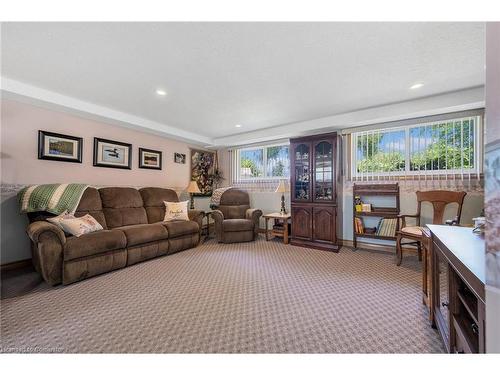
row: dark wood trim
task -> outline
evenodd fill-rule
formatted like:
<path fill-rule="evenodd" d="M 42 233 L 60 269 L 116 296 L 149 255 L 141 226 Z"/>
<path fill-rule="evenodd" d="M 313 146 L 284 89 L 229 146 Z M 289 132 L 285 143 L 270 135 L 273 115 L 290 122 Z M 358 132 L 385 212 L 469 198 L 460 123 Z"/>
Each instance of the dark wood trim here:
<path fill-rule="evenodd" d="M 79 137 L 73 136 L 57 133 L 40 130 L 38 132 L 38 159 L 43 160 L 48 160 L 66 162 L 82 163 L 83 147 L 83 138 Z M 77 141 L 78 148 L 77 152 L 77 156 L 75 159 L 71 158 L 67 158 L 55 156 L 49 156 L 45 155 L 45 145 L 44 138 L 48 136 L 63 138 L 66 138 L 70 140 Z"/>
<path fill-rule="evenodd" d="M 25 259 L 13 262 L 7 263 L 0 265 L 0 272 L 3 272 L 15 270 L 24 268 L 33 267 L 31 258 L 27 259 Z"/>

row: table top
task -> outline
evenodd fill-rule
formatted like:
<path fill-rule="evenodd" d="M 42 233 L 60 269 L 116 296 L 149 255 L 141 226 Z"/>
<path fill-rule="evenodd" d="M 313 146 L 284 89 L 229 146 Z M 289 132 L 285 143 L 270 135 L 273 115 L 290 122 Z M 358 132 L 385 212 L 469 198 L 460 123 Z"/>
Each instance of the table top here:
<path fill-rule="evenodd" d="M 286 219 L 291 217 L 291 215 L 290 213 L 284 214 L 284 215 L 278 212 L 276 213 L 271 213 L 263 215 L 264 218 L 269 218 L 282 219 Z"/>
<path fill-rule="evenodd" d="M 472 232 L 473 228 L 467 227 L 428 224 L 427 226 L 431 231 L 433 236 L 437 237 L 446 248 L 467 268 L 484 284 L 485 282 L 485 241 L 484 236 L 476 234 Z"/>

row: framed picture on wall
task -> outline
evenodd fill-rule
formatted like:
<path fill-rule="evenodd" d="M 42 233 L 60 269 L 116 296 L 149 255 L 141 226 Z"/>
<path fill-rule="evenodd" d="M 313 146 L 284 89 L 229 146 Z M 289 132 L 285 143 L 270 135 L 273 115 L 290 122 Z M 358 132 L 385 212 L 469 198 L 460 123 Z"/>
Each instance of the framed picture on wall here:
<path fill-rule="evenodd" d="M 38 135 L 38 159 L 82 163 L 83 138 L 39 130 Z"/>
<path fill-rule="evenodd" d="M 119 168 L 124 169 L 131 169 L 132 155 L 132 146 L 131 144 L 115 141 L 99 138 L 94 138 L 94 146 L 93 165 L 97 167 Z"/>
<path fill-rule="evenodd" d="M 174 153 L 174 162 L 176 163 L 185 164 L 186 162 L 186 154 L 178 153 Z"/>
<path fill-rule="evenodd" d="M 143 148 L 139 148 L 139 168 L 149 169 L 162 170 L 162 152 L 160 151 L 152 150 Z"/>
<path fill-rule="evenodd" d="M 196 196 L 211 196 L 213 189 L 213 180 L 212 178 L 214 170 L 215 164 L 215 153 L 210 151 L 191 149 L 191 179 L 197 182 L 201 193 L 193 194 Z"/>

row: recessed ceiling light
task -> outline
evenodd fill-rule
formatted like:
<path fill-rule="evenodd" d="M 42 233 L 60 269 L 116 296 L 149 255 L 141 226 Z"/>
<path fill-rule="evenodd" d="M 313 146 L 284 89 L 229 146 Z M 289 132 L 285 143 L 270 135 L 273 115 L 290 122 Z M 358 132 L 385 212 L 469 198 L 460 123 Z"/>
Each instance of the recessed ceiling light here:
<path fill-rule="evenodd" d="M 416 83 L 409 88 L 411 89 L 417 89 L 422 87 L 423 86 L 425 85 L 422 83 Z"/>
<path fill-rule="evenodd" d="M 240 128 L 243 126 L 240 124 L 236 124 L 235 126 L 236 128 Z"/>
<path fill-rule="evenodd" d="M 166 96 L 167 94 L 167 92 L 165 90 L 161 89 L 156 89 L 156 94 L 160 96 Z"/>

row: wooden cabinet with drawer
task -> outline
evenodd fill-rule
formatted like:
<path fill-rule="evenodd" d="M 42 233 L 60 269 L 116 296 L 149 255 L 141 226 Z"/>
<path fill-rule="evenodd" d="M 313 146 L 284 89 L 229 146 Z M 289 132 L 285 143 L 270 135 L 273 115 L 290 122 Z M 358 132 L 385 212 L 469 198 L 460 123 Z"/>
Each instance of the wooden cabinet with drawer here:
<path fill-rule="evenodd" d="M 338 151 L 340 139 L 335 132 L 313 136 L 290 139 L 291 161 L 291 200 L 292 234 L 291 244 L 296 245 L 334 251 L 338 251 L 340 247 L 337 232 L 341 229 L 339 207 L 337 196 L 340 178 L 339 167 L 339 155 Z"/>
<path fill-rule="evenodd" d="M 484 238 L 473 233 L 471 228 L 451 226 L 427 225 L 432 233 L 431 260 L 432 299 L 431 304 L 432 315 L 448 352 L 455 353 L 485 353 L 485 289 L 484 284 L 485 276 L 484 271 L 485 257 Z"/>

